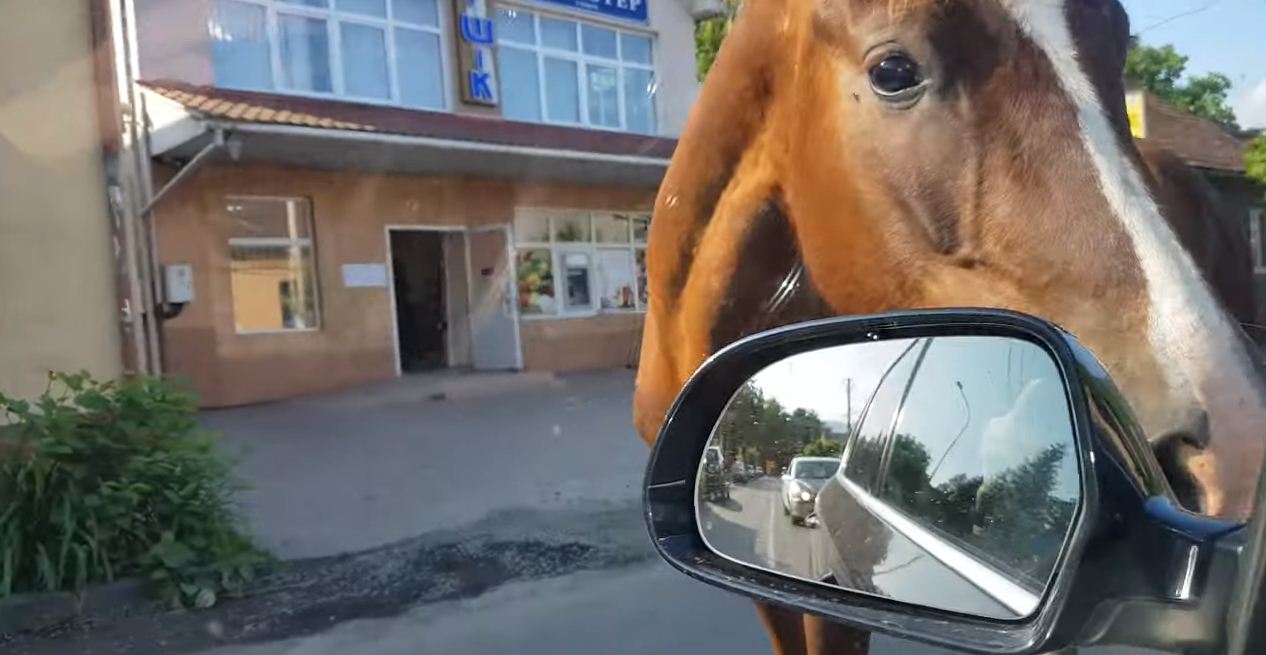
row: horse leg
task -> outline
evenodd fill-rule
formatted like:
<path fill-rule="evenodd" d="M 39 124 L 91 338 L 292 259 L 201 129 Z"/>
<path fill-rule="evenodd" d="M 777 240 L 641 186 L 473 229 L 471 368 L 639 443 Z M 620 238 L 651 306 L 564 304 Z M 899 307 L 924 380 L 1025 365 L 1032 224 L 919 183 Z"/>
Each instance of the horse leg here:
<path fill-rule="evenodd" d="M 867 632 L 789 610 L 758 603 L 755 608 L 770 636 L 775 655 L 868 655 L 870 636 Z"/>

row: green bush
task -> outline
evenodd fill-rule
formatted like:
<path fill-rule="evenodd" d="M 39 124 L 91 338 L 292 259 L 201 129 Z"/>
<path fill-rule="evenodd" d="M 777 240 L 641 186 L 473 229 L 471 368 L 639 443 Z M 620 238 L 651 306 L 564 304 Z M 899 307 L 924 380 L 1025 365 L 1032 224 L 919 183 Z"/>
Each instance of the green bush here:
<path fill-rule="evenodd" d="M 82 590 L 86 585 L 132 576 L 143 576 L 166 605 L 173 607 L 209 607 L 222 595 L 240 591 L 268 558 L 244 533 L 232 499 L 240 487 L 231 474 L 230 464 L 214 447 L 214 437 L 198 429 L 193 397 L 158 378 L 137 377 L 102 383 L 84 374 L 51 374 L 48 390 L 34 403 L 0 395 L 0 581 L 0 597 L 29 591 Z"/>

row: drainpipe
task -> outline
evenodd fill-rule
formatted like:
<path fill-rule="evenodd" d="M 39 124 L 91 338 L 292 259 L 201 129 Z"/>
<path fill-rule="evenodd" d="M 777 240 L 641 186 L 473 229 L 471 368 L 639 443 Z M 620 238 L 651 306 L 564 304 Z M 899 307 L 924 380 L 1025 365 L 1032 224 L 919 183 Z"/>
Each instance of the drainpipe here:
<path fill-rule="evenodd" d="M 140 232 L 137 225 L 140 190 L 135 161 L 136 138 L 132 48 L 130 37 L 131 5 L 129 0 L 93 0 L 90 6 L 94 51 L 94 76 L 97 87 L 98 126 L 102 137 L 102 153 L 105 175 L 105 193 L 113 227 L 120 320 L 123 327 L 122 359 L 125 371 L 134 374 L 154 373 L 151 347 L 152 327 L 146 293 L 145 267 L 141 264 Z"/>
<path fill-rule="evenodd" d="M 215 152 L 226 146 L 224 129 L 214 128 L 211 141 L 155 193 L 152 173 L 152 161 L 145 99 L 137 83 L 140 77 L 135 0 L 96 0 L 103 18 L 108 24 L 108 45 L 110 57 L 102 57 L 103 78 L 109 78 L 113 107 L 104 119 L 117 141 L 114 148 L 106 151 L 109 194 L 123 242 L 118 249 L 125 274 L 126 321 L 129 325 L 134 373 L 157 375 L 163 374 L 161 336 L 161 321 L 175 315 L 164 301 L 164 289 L 154 211 L 158 203 L 210 159 Z"/>

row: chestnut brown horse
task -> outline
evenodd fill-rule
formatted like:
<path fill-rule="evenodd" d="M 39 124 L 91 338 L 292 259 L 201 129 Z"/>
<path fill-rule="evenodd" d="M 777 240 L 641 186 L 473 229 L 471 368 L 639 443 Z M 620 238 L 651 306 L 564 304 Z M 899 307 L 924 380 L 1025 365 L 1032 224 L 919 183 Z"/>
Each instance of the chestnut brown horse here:
<path fill-rule="evenodd" d="M 1263 456 L 1266 407 L 1260 375 L 1236 321 L 1254 321 L 1251 270 L 1241 228 L 1219 216 L 1215 200 L 1197 177 L 1161 152 L 1140 153 L 1129 134 L 1121 79 L 1130 27 L 1117 0 L 748 0 L 703 86 L 658 196 L 647 253 L 650 297 L 635 399 L 635 425 L 649 443 L 683 382 L 710 353 L 751 332 L 810 318 L 921 307 L 1000 306 L 1048 318 L 1072 332 L 1101 358 L 1131 402 L 1175 489 L 1188 507 L 1213 515 L 1246 515 Z M 778 653 L 864 653 L 866 635 L 787 612 L 761 609 Z"/>

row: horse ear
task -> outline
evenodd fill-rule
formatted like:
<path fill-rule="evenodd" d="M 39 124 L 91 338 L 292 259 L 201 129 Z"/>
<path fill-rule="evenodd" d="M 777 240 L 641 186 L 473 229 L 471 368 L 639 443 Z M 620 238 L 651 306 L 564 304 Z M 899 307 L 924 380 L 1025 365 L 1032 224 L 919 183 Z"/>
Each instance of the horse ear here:
<path fill-rule="evenodd" d="M 634 405 L 635 424 L 645 441 L 652 442 L 671 403 L 701 354 L 685 352 L 675 321 L 699 241 L 741 160 L 762 129 L 774 88 L 773 77 L 783 44 L 781 36 L 786 0 L 746 0 L 722 45 L 687 120 L 658 195 L 649 236 L 647 260 L 650 303 L 645 324 Z"/>

